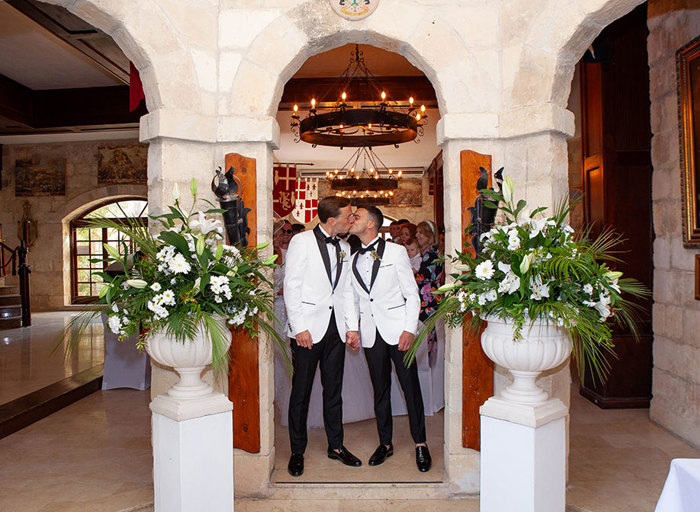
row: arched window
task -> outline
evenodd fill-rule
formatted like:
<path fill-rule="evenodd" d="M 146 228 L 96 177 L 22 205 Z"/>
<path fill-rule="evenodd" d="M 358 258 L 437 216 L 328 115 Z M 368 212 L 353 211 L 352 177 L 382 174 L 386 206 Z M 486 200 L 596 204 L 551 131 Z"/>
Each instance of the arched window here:
<path fill-rule="evenodd" d="M 124 254 L 124 246 L 121 241 L 125 241 L 129 247 L 129 239 L 114 229 L 102 228 L 87 228 L 90 219 L 99 218 L 108 218 L 118 222 L 128 218 L 140 218 L 146 225 L 148 212 L 147 200 L 141 198 L 123 198 L 101 204 L 70 223 L 71 248 L 71 285 L 72 304 L 96 302 L 104 279 L 96 273 L 103 271 L 105 267 L 103 263 L 90 260 L 97 258 L 103 259 L 108 255 L 104 247 L 105 243 L 117 248 L 120 253 Z"/>

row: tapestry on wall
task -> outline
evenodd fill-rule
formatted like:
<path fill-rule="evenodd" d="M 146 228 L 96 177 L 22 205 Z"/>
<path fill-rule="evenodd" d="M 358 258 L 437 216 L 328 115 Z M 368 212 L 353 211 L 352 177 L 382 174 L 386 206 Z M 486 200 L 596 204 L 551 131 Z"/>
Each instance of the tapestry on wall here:
<path fill-rule="evenodd" d="M 66 159 L 43 159 L 35 160 L 28 159 L 24 160 L 16 160 L 15 165 L 15 196 L 61 196 L 65 195 L 66 182 Z"/>
<path fill-rule="evenodd" d="M 394 195 L 390 201 L 389 206 L 396 207 L 396 206 L 405 207 L 419 207 L 423 205 L 422 197 L 423 183 L 421 179 L 410 179 L 404 178 L 399 183 L 398 188 L 394 191 Z M 329 180 L 322 179 L 319 183 L 319 191 L 318 193 L 320 198 L 335 195 L 335 192 L 331 190 Z"/>
<path fill-rule="evenodd" d="M 147 184 L 147 157 L 148 149 L 147 145 L 141 144 L 133 144 L 131 145 L 109 145 L 99 146 L 98 151 L 98 185 L 129 184 Z"/>

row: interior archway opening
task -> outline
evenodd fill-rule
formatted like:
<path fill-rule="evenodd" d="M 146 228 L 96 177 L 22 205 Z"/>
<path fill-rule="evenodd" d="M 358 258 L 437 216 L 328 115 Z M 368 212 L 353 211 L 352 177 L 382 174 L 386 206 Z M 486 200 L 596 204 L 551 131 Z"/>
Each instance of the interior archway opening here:
<path fill-rule="evenodd" d="M 307 421 L 309 441 L 305 456 L 306 468 L 303 476 L 295 478 L 288 474 L 287 465 L 291 452 L 287 418 L 291 380 L 278 353 L 275 362 L 275 469 L 272 482 L 319 482 L 334 483 L 357 482 L 443 482 L 446 478 L 444 459 L 444 328 L 438 331 L 437 346 L 419 362 L 419 376 L 426 416 L 427 442 L 433 458 L 433 467 L 429 473 L 421 473 L 416 469 L 414 444 L 410 434 L 405 401 L 393 371 L 391 394 L 395 455 L 381 466 L 371 467 L 366 462 L 379 443 L 374 410 L 372 387 L 364 354 L 346 348 L 343 392 L 344 444 L 364 462 L 361 468 L 349 468 L 327 458 L 326 451 L 328 445 L 323 427 L 322 388 L 318 369 L 314 382 Z M 326 176 L 353 159 L 354 147 L 341 148 L 296 142 L 290 126 L 294 105 L 308 106 L 312 98 L 341 96 L 342 91 L 337 90 L 337 78 L 347 66 L 355 47 L 354 42 L 311 57 L 298 70 L 286 84 L 276 116 L 281 132 L 279 149 L 274 152 L 273 204 L 275 208 L 275 228 L 279 230 L 278 243 L 285 246 L 280 255 L 284 257 L 291 229 L 313 229 L 319 221 L 314 207 L 321 198 L 341 193 Z M 379 235 L 388 240 L 401 241 L 397 224 L 413 226 L 407 230 L 412 236 L 418 223 L 429 221 L 436 229 L 436 241 L 444 231 L 441 149 L 436 142 L 436 125 L 440 117 L 435 91 L 424 73 L 398 54 L 364 44 L 359 48 L 378 85 L 390 99 L 405 102 L 413 97 L 417 107 L 425 103 L 428 120 L 421 138 L 404 144 L 371 147 L 385 167 L 403 171 L 397 188 L 389 199 L 376 202 L 386 219 Z M 374 191 L 361 201 L 352 200 L 355 208 L 359 204 L 372 204 Z M 283 288 L 275 310 L 284 317 Z M 347 101 L 368 102 L 378 98 L 359 96 Z M 363 191 L 350 191 L 349 196 L 358 197 Z M 279 331 L 284 339 L 288 339 L 286 329 Z M 435 276 L 437 281 L 444 279 L 444 273 Z M 369 168 L 369 164 L 357 163 L 357 172 L 362 164 Z"/>

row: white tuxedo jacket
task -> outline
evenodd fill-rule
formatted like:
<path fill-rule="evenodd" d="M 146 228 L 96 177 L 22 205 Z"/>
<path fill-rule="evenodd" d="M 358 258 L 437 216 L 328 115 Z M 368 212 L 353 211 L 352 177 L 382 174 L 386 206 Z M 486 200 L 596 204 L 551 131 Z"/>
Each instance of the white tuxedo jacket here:
<path fill-rule="evenodd" d="M 346 309 L 352 309 L 355 323 L 348 323 L 348 330 L 358 330 L 358 320 L 361 343 L 363 347 L 371 348 L 375 342 L 377 330 L 388 345 L 397 345 L 402 331 L 416 333 L 420 309 L 420 300 L 417 286 L 405 247 L 390 242 L 386 242 L 380 238 L 375 249 L 379 259 L 375 259 L 372 266 L 371 283 L 365 284 L 357 269 L 356 261 L 360 253 L 355 254 L 352 261 L 352 275 L 351 279 L 355 301 L 346 305 Z"/>
<path fill-rule="evenodd" d="M 302 331 L 309 330 L 314 344 L 320 342 L 327 330 L 331 315 L 334 309 L 337 329 L 343 342 L 345 342 L 347 315 L 344 305 L 352 300 L 352 285 L 348 278 L 350 273 L 350 247 L 348 243 L 341 240 L 339 248 L 344 254 L 337 266 L 335 275 L 330 276 L 331 267 L 329 253 L 333 254 L 326 246 L 323 235 L 318 228 L 303 232 L 293 237 L 286 252 L 284 287 L 283 294 L 288 320 L 288 335 L 293 338 Z"/>

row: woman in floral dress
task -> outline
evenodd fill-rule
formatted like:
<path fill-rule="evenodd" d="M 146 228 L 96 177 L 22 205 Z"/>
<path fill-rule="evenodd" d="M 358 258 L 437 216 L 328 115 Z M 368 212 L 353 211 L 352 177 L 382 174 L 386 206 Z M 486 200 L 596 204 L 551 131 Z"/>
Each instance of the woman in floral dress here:
<path fill-rule="evenodd" d="M 422 260 L 419 268 L 415 275 L 421 300 L 421 307 L 419 319 L 423 322 L 434 312 L 438 305 L 438 299 L 433 293 L 439 286 L 444 267 L 443 262 L 438 260 L 439 256 L 437 249 L 437 236 L 434 224 L 430 221 L 422 221 L 417 226 L 415 237 L 418 242 L 422 256 Z M 435 357 L 437 350 L 437 333 L 433 329 L 426 339 L 431 360 Z"/>

